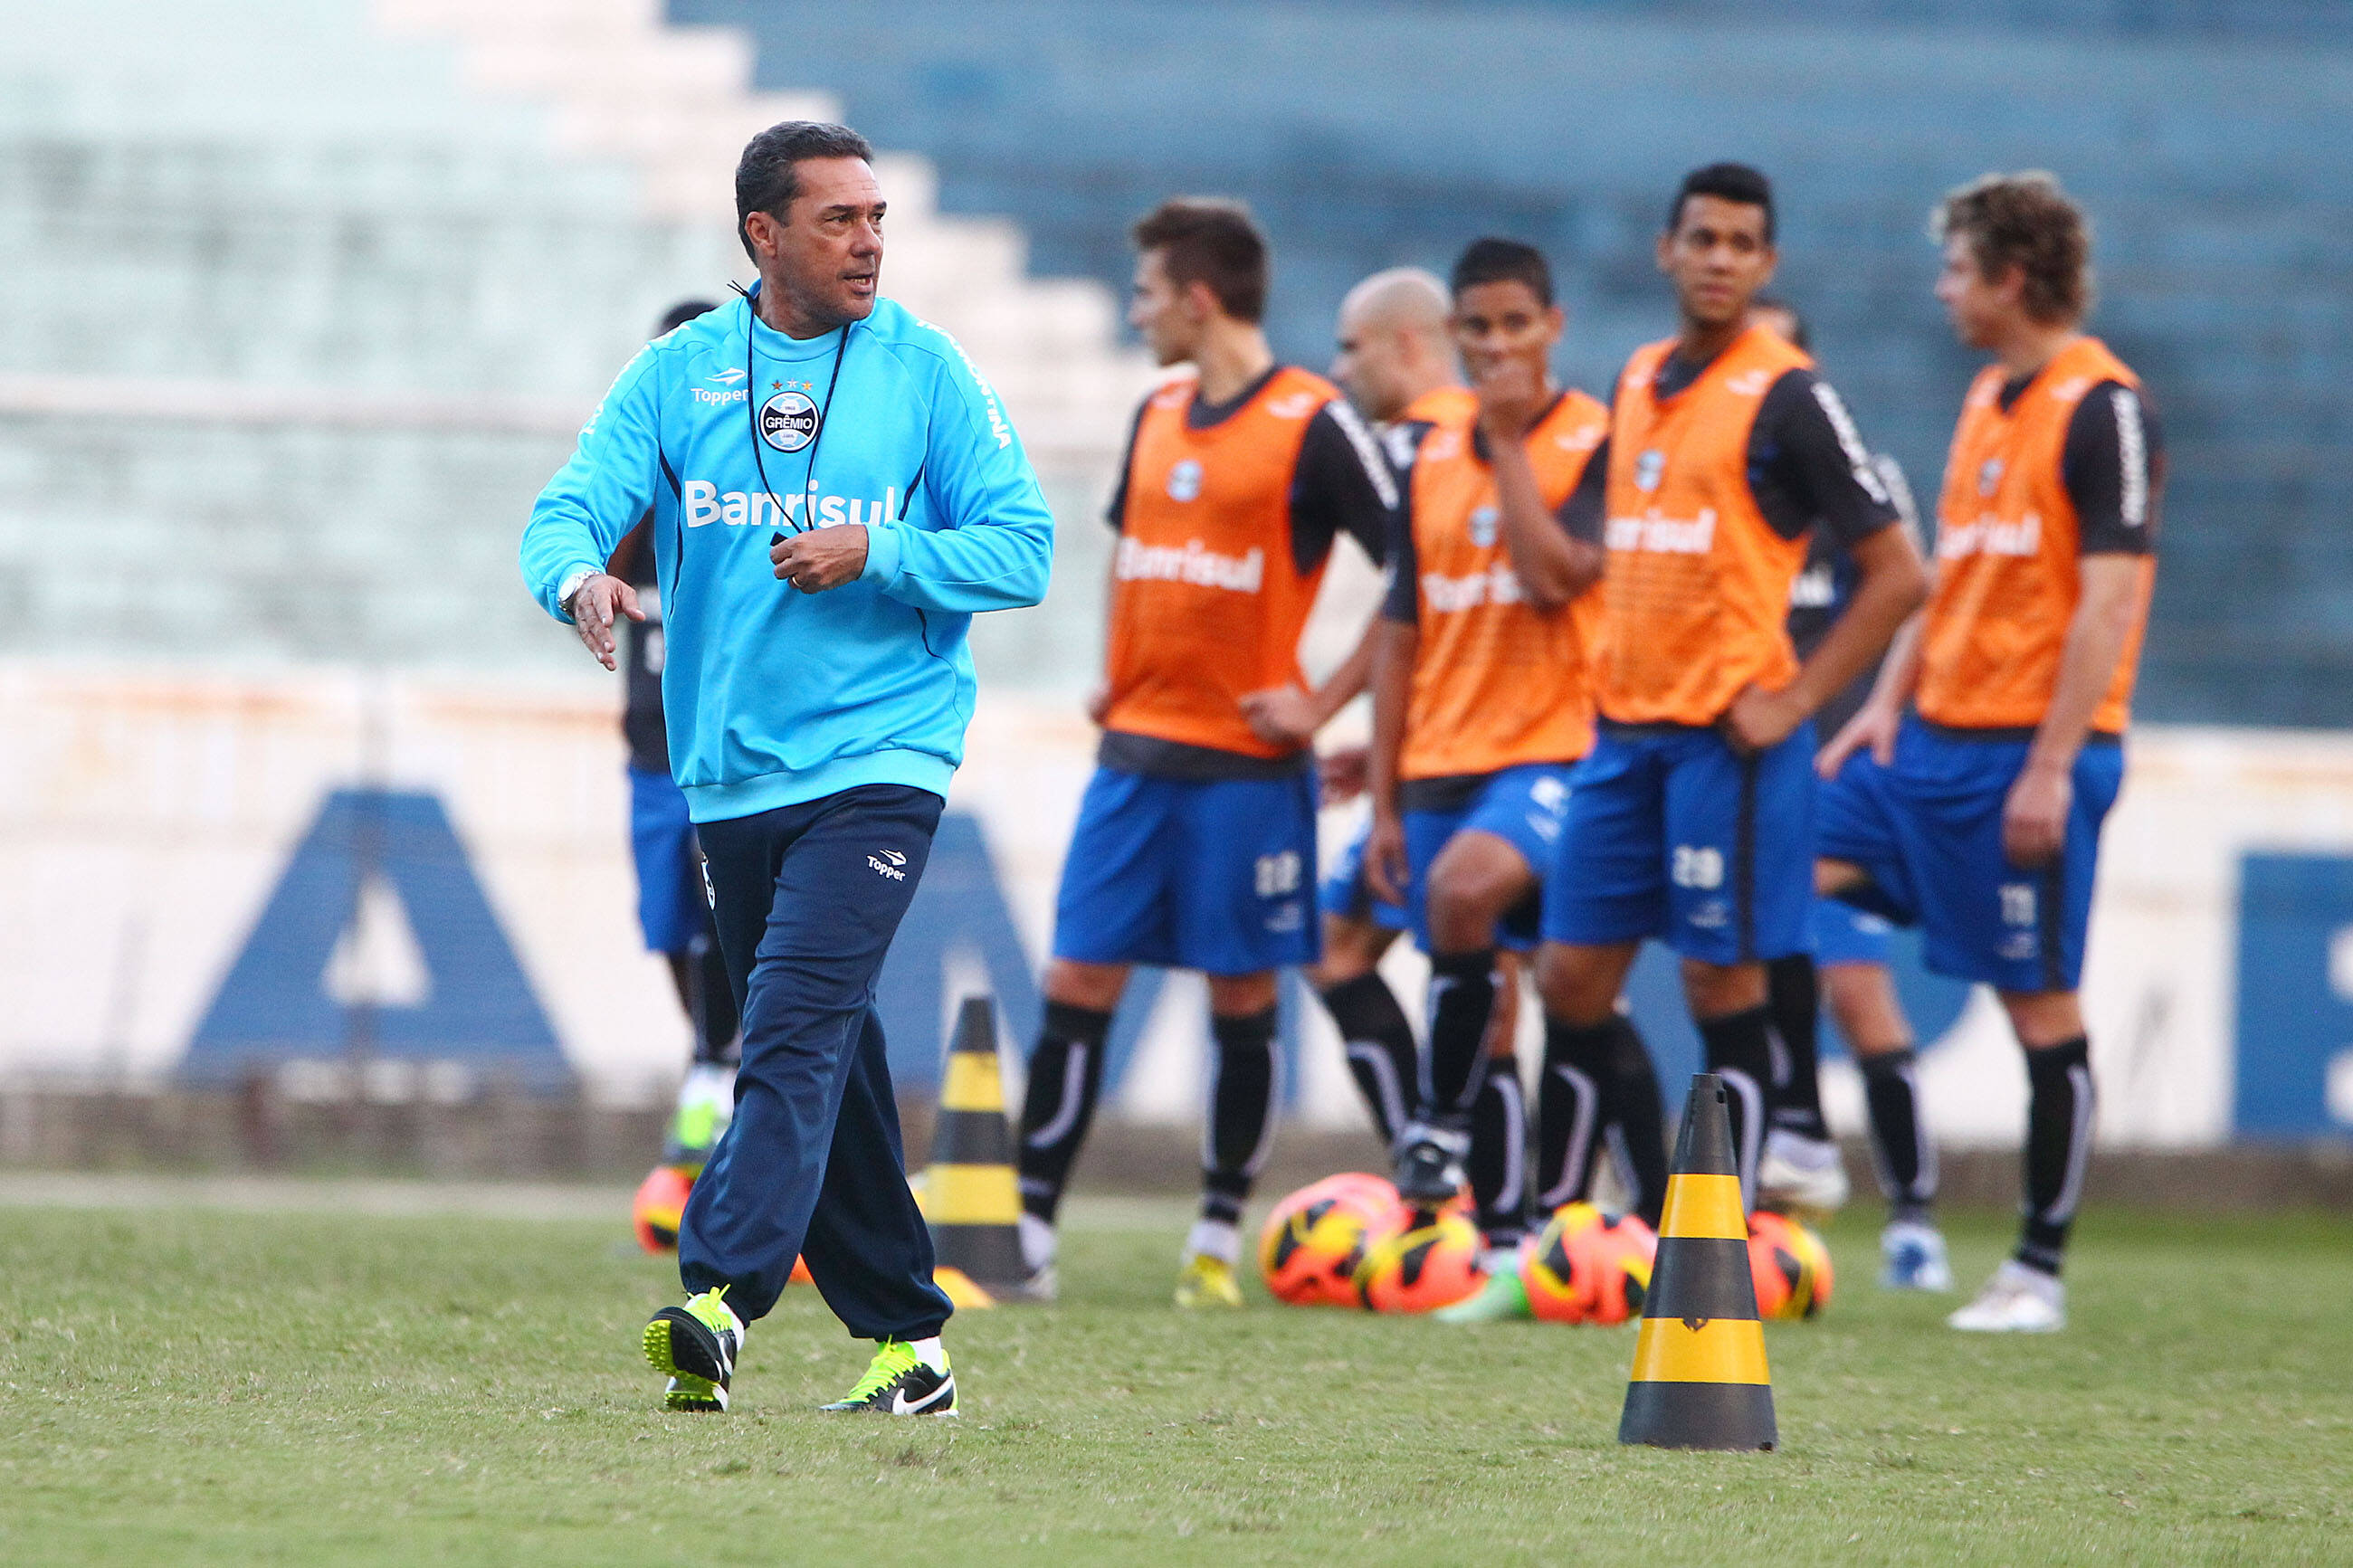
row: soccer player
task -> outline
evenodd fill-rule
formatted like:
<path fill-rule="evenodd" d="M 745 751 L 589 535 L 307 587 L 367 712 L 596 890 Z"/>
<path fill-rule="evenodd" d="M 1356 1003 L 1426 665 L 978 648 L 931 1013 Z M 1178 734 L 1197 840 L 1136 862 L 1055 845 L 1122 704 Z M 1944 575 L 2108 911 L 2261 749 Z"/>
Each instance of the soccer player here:
<path fill-rule="evenodd" d="M 635 590 L 602 570 L 616 542 L 650 507 L 665 617 L 669 755 L 705 853 L 715 926 L 744 1023 L 736 1113 L 693 1189 L 680 1226 L 680 1268 L 690 1300 L 656 1314 L 641 1339 L 676 1410 L 725 1410 L 746 1326 L 772 1309 L 797 1255 L 852 1335 L 879 1342 L 865 1377 L 829 1409 L 949 1415 L 957 1393 L 940 1332 L 953 1307 L 934 1281 L 930 1237 L 908 1186 L 873 986 L 921 874 L 962 744 L 976 683 L 965 638 L 972 612 L 1036 604 L 1048 584 L 1053 528 L 1032 470 L 992 390 L 950 338 L 878 293 L 886 206 L 864 138 L 841 126 L 792 121 L 754 136 L 735 172 L 740 237 L 760 277 L 754 291 L 647 346 L 622 374 L 537 503 L 520 551 L 525 582 L 610 669 L 617 617 L 642 615 Z"/>
<path fill-rule="evenodd" d="M 1475 418 L 1477 400 L 1459 381 L 1447 285 L 1422 268 L 1398 268 L 1374 274 L 1353 288 L 1341 307 L 1333 376 L 1376 426 L 1404 493 L 1420 441 L 1436 425 Z M 1320 891 L 1324 956 L 1309 976 L 1343 1037 L 1349 1067 L 1387 1148 L 1394 1154 L 1398 1138 L 1419 1113 L 1419 1062 L 1412 1026 L 1376 966 L 1410 919 L 1403 907 L 1375 895 L 1366 876 L 1364 849 L 1372 829 L 1369 817 L 1337 858 Z M 1516 954 L 1499 955 L 1499 989 L 1471 1121 L 1471 1151 L 1465 1164 L 1479 1223 L 1492 1250 L 1515 1245 L 1525 1226 L 1526 1116 L 1514 1046 L 1518 978 Z M 1323 758 L 1324 805 L 1341 803 L 1363 789 L 1369 748 L 1355 748 Z M 1349 666 L 1368 671 L 1383 620 L 1376 616 Z"/>
<path fill-rule="evenodd" d="M 738 1016 L 703 889 L 701 859 L 686 798 L 671 777 L 661 691 L 663 652 L 661 607 L 649 514 L 621 540 L 606 566 L 607 573 L 636 589 L 642 618 L 623 621 L 624 736 L 629 752 L 632 843 L 638 889 L 638 918 L 647 950 L 663 955 L 693 1034 L 693 1055 L 665 1138 L 660 1162 L 692 1181 L 732 1115 Z M 664 314 L 655 334 L 658 338 L 718 307 L 700 300 L 683 301 Z"/>
<path fill-rule="evenodd" d="M 1769 1005 L 1782 1045 L 1758 1178 L 1760 1205 L 1799 1212 L 1836 1210 L 1849 1192 L 1843 1165 L 1822 1116 L 1818 1080 L 1818 1023 L 1824 995 L 1862 1074 L 1875 1165 L 1891 1213 L 1882 1236 L 1883 1289 L 1940 1291 L 1952 1288 L 1946 1246 L 1933 1218 L 1938 1170 L 1919 1109 L 1910 1027 L 1896 995 L 1889 964 L 1891 924 L 1884 917 L 1834 900 L 1817 899 L 1811 914 L 1814 952 L 1777 959 L 1768 967 Z M 1818 645 L 1852 595 L 1855 574 L 1852 562 L 1818 529 L 1792 595 L 1788 630 L 1801 659 Z M 1836 737 L 1862 708 L 1875 681 L 1876 668 L 1834 696 L 1817 716 L 1818 732 Z M 1751 316 L 1803 350 L 1810 349 L 1805 322 L 1796 310 L 1781 300 L 1758 300 Z M 1908 481 L 1892 456 L 1875 452 L 1872 462 L 1915 540 L 1920 522 Z"/>
<path fill-rule="evenodd" d="M 1608 429 L 1608 412 L 1595 399 L 1556 384 L 1548 363 L 1565 322 L 1543 255 L 1518 241 L 1484 237 L 1467 247 L 1453 269 L 1452 330 L 1477 393 L 1476 416 L 1444 422 L 1422 441 L 1391 549 L 1391 584 L 1375 663 L 1374 826 L 1366 860 L 1377 889 L 1407 896 L 1432 969 L 1421 1121 L 1398 1144 L 1395 1179 L 1408 1202 L 1436 1205 L 1452 1196 L 1470 1152 L 1486 1039 L 1497 1007 L 1497 946 L 1524 952 L 1535 946 L 1540 883 L 1555 855 L 1573 765 L 1591 746 L 1592 712 L 1584 652 L 1604 557 L 1599 546 L 1569 536 L 1556 520 Z M 1517 1245 L 1514 1215 L 1484 1215 L 1490 1253 Z M 1649 1138 L 1661 1140 L 1654 1110 Z"/>
<path fill-rule="evenodd" d="M 1180 1306 L 1240 1306 L 1238 1221 L 1271 1140 L 1276 1100 L 1276 971 L 1316 961 L 1314 729 L 1335 704 L 1307 689 L 1296 649 L 1335 537 L 1348 531 L 1378 561 L 1397 488 L 1374 436 L 1329 381 L 1275 362 L 1260 325 L 1270 276 L 1266 244 L 1249 211 L 1237 202 L 1176 198 L 1136 224 L 1137 263 L 1130 319 L 1163 365 L 1191 365 L 1144 401 L 1109 516 L 1120 536 L 1111 574 L 1105 679 L 1089 704 L 1104 734 L 1063 868 L 1042 1032 L 1031 1059 L 1018 1144 L 1024 1245 L 1035 1295 L 1052 1291 L 1057 1207 L 1100 1093 L 1103 1041 L 1133 964 L 1197 969 L 1208 977 L 1214 1055 L 1200 1215 L 1185 1246 L 1176 1298 Z"/>
<path fill-rule="evenodd" d="M 1821 849 L 1824 889 L 1925 929 L 1926 963 L 1939 973 L 1994 986 L 2025 1056 L 2030 1089 L 2021 1239 L 1977 1299 L 1947 1320 L 1957 1330 L 2051 1332 L 2066 1322 L 2062 1268 L 2091 1142 L 2095 1106 L 2087 1040 L 2077 995 L 2101 826 L 2123 780 L 2123 741 L 2151 589 L 2164 462 L 2161 434 L 2133 372 L 2082 325 L 2092 301 L 2088 228 L 2081 211 L 2049 174 L 1989 175 L 1949 194 L 1932 222 L 1945 255 L 1936 290 L 1962 343 L 1992 356 L 1965 397 L 1939 500 L 1936 585 L 1917 637 L 1900 645 L 1867 706 L 1826 751 Z"/>
<path fill-rule="evenodd" d="M 1459 383 L 1449 323 L 1450 303 L 1443 282 L 1425 269 L 1400 268 L 1372 274 L 1348 292 L 1339 312 L 1333 377 L 1377 431 L 1402 492 L 1419 441 L 1435 424 L 1475 412 L 1475 400 Z M 1368 821 L 1339 856 L 1320 890 L 1323 955 L 1309 978 L 1343 1038 L 1348 1066 L 1386 1148 L 1392 1147 L 1418 1105 L 1418 1056 L 1412 1026 L 1377 965 L 1409 921 L 1403 907 L 1376 898 L 1365 876 L 1363 849 L 1371 829 Z M 1323 795 L 1326 805 L 1345 799 L 1361 790 L 1366 752 L 1359 749 L 1325 759 Z M 1359 650 L 1367 669 L 1380 626 L 1376 618 Z"/>
<path fill-rule="evenodd" d="M 1571 796 L 1556 874 L 1546 880 L 1539 985 L 1564 1050 L 1597 1052 L 1641 941 L 1661 937 L 1681 955 L 1684 990 L 1712 1069 L 1726 1082 L 1744 1194 L 1752 1200 L 1774 1051 L 1765 963 L 1807 948 L 1812 889 L 1814 711 L 1875 659 L 1925 594 L 1921 561 L 1841 401 L 1798 348 L 1747 317 L 1776 265 L 1773 191 L 1761 173 L 1726 163 L 1687 174 L 1670 206 L 1656 258 L 1678 296 L 1680 332 L 1634 353 L 1618 384 L 1607 449 L 1588 465 L 1568 514 L 1573 531 L 1607 543 L 1597 681 L 1599 731 Z M 1799 663 L 1785 629 L 1791 592 L 1812 529 L 1824 529 L 1853 556 L 1860 576 L 1852 601 L 1810 657 Z"/>

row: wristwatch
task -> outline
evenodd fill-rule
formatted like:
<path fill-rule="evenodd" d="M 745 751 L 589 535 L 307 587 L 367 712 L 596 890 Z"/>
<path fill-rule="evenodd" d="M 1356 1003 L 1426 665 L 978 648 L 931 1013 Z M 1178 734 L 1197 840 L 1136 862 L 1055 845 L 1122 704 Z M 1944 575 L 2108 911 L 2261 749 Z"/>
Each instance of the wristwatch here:
<path fill-rule="evenodd" d="M 575 569 L 560 581 L 558 594 L 558 605 L 569 616 L 577 616 L 572 606 L 572 600 L 584 584 L 592 577 L 602 574 L 601 569 L 594 566 L 583 566 Z"/>

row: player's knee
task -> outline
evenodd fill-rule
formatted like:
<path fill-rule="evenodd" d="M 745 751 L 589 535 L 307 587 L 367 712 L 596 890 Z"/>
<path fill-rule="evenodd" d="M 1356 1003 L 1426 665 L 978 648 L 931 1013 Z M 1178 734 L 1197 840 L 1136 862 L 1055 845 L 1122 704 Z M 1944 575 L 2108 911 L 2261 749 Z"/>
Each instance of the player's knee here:
<path fill-rule="evenodd" d="M 1816 892 L 1820 897 L 1833 898 L 1861 886 L 1870 879 L 1863 868 L 1850 861 L 1822 858 L 1815 862 L 1814 876 Z"/>
<path fill-rule="evenodd" d="M 1212 1015 L 1218 1017 L 1232 1017 L 1261 1013 L 1276 1005 L 1277 979 L 1271 971 L 1235 975 L 1210 975 L 1207 977 Z"/>
<path fill-rule="evenodd" d="M 1428 917 L 1433 942 L 1442 951 L 1461 952 L 1491 944 L 1495 924 L 1525 892 L 1526 875 L 1518 868 L 1472 859 L 1442 859 L 1433 868 L 1430 883 Z"/>
<path fill-rule="evenodd" d="M 1049 963 L 1042 986 L 1047 1001 L 1103 1012 L 1114 1010 L 1122 995 L 1129 971 L 1126 965 L 1093 963 L 1057 958 Z"/>
<path fill-rule="evenodd" d="M 1841 1035 L 1862 1058 L 1883 1055 L 1907 1048 L 1912 1044 L 1909 1026 L 1894 987 L 1892 975 L 1884 965 L 1872 963 L 1842 963 L 1824 965 L 1820 970 L 1826 1004 Z"/>
<path fill-rule="evenodd" d="M 2062 1045 L 2083 1036 L 2085 1032 L 2077 995 L 2073 991 L 2004 992 L 1999 994 L 2021 1046 L 2031 1050 Z"/>
<path fill-rule="evenodd" d="M 1688 957 L 1683 961 L 1682 971 L 1686 997 L 1694 1016 L 1702 1019 L 1721 1017 L 1764 1005 L 1767 998 L 1767 979 L 1764 964 L 1755 962 L 1722 965 Z"/>
<path fill-rule="evenodd" d="M 1547 1016 L 1573 1025 L 1588 1026 L 1607 1021 L 1614 1006 L 1617 985 L 1597 950 L 1548 942 L 1538 950 L 1535 966 L 1537 989 Z"/>
<path fill-rule="evenodd" d="M 1395 935 L 1371 921 L 1327 915 L 1323 923 L 1323 960 L 1308 971 L 1309 980 L 1318 992 L 1326 991 L 1373 972 Z"/>

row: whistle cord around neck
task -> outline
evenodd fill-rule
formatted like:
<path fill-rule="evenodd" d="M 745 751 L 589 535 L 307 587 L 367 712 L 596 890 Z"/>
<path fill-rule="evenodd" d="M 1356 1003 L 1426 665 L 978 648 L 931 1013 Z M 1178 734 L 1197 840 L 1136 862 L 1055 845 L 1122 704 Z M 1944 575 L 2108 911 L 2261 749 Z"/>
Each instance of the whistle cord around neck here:
<path fill-rule="evenodd" d="M 765 468 L 764 447 L 766 443 L 761 428 L 762 402 L 754 396 L 756 386 L 754 361 L 754 343 L 758 321 L 756 296 L 736 285 L 747 306 L 745 371 L 747 412 L 755 466 L 770 502 L 796 533 L 814 529 L 814 521 L 796 519 L 785 510 Z M 816 410 L 816 425 L 811 437 L 803 504 L 807 513 L 813 515 L 818 489 L 818 459 L 828 420 L 830 405 L 838 385 L 852 322 L 841 326 L 824 401 Z M 783 532 L 772 534 L 771 543 L 781 542 Z"/>

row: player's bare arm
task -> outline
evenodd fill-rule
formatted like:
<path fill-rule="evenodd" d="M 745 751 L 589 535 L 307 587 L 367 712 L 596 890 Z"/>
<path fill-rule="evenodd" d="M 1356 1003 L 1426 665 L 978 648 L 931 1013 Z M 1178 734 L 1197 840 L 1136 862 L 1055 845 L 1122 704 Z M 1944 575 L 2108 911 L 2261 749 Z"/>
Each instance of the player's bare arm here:
<path fill-rule="evenodd" d="M 2013 864 L 2029 868 L 2048 862 L 2063 847 L 2073 798 L 2072 770 L 2094 717 L 2112 681 L 2138 616 L 2144 581 L 2141 557 L 2118 552 L 2085 555 L 2079 564 L 2082 596 L 2072 618 L 2052 700 L 2005 805 L 2003 829 L 2004 851 Z"/>
<path fill-rule="evenodd" d="M 1376 620 L 1372 632 L 1376 640 L 1371 676 L 1374 702 L 1374 733 L 1367 763 L 1367 790 L 1373 804 L 1373 824 L 1366 852 L 1366 876 L 1375 891 L 1387 901 L 1402 903 L 1408 874 L 1403 825 L 1398 804 L 1398 775 L 1412 672 L 1420 639 L 1417 625 L 1382 616 Z"/>
<path fill-rule="evenodd" d="M 1904 528 L 1889 525 L 1850 547 L 1862 576 L 1852 604 L 1789 685 L 1774 692 L 1751 684 L 1736 699 L 1722 722 L 1727 739 L 1739 750 L 1759 752 L 1783 741 L 1831 697 L 1864 671 L 1887 647 L 1898 629 L 1926 601 L 1928 580 L 1917 549 Z"/>
<path fill-rule="evenodd" d="M 617 669 L 614 628 L 620 616 L 642 622 L 646 617 L 635 590 L 624 581 L 599 572 L 584 580 L 566 603 L 576 634 L 583 643 L 607 670 Z"/>
<path fill-rule="evenodd" d="M 1090 721 L 1101 725 L 1111 709 L 1112 690 L 1108 679 L 1099 679 L 1090 689 L 1084 703 L 1084 710 Z M 1116 551 L 1105 570 L 1105 611 L 1104 616 L 1105 641 L 1109 640 L 1113 609 L 1116 602 L 1118 584 L 1116 565 Z M 1106 661 L 1099 663 L 1099 668 L 1108 668 Z"/>
<path fill-rule="evenodd" d="M 1903 714 L 1918 679 L 1920 642 L 1924 626 L 1924 616 L 1916 612 L 1897 630 L 1867 701 L 1826 745 L 1817 758 L 1817 773 L 1825 779 L 1835 778 L 1850 756 L 1866 748 L 1882 766 L 1891 764 Z"/>
<path fill-rule="evenodd" d="M 1293 683 L 1247 693 L 1238 700 L 1254 734 L 1271 744 L 1292 747 L 1307 745 L 1324 724 L 1367 688 L 1379 626 L 1377 618 L 1366 627 L 1356 647 L 1327 680 L 1310 692 Z"/>
<path fill-rule="evenodd" d="M 1600 546 L 1573 538 L 1546 509 L 1523 439 L 1550 401 L 1543 383 L 1519 366 L 1504 366 L 1480 383 L 1482 428 L 1488 434 L 1504 540 L 1527 603 L 1541 611 L 1558 610 L 1600 580 L 1607 554 Z"/>

